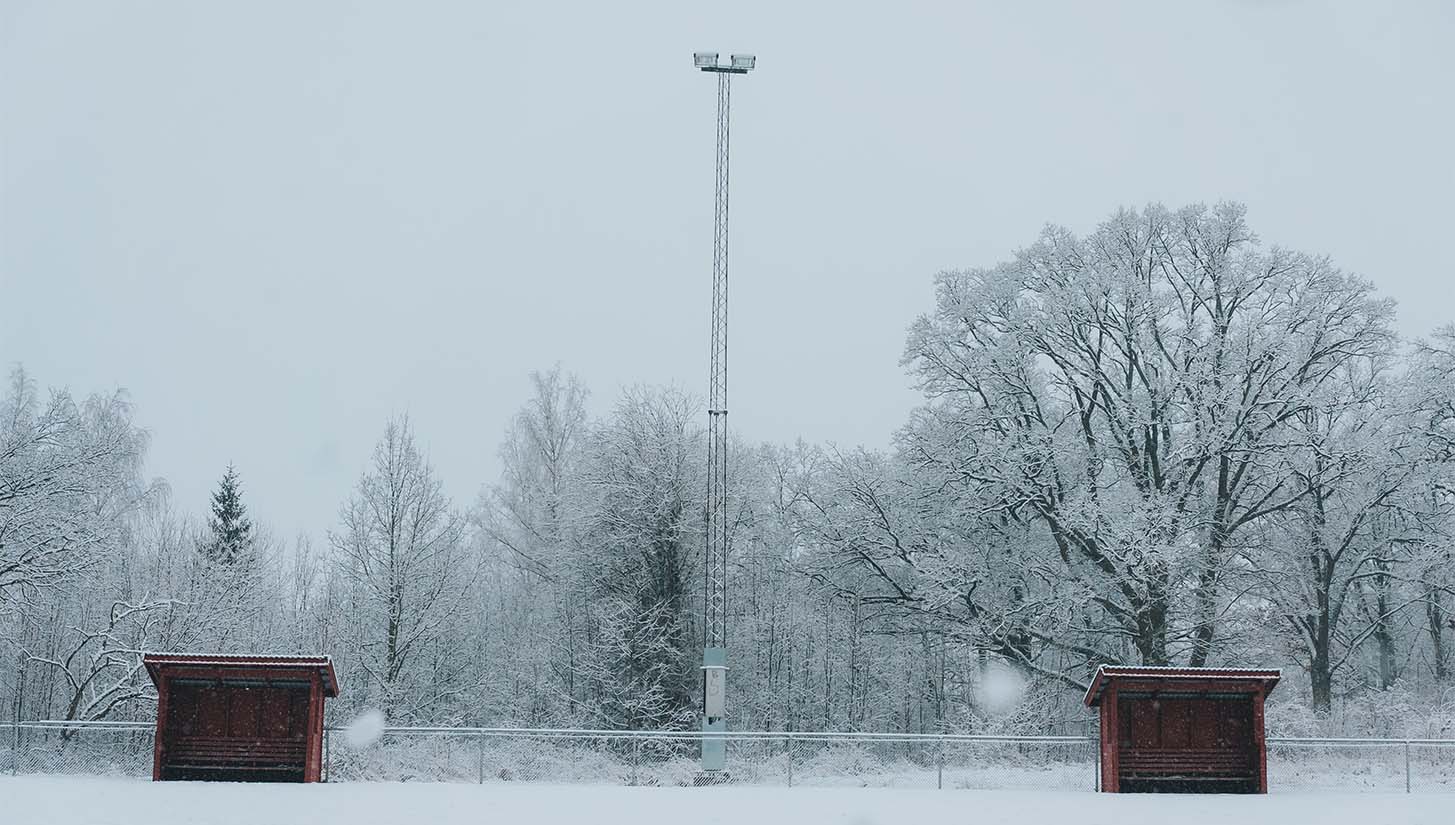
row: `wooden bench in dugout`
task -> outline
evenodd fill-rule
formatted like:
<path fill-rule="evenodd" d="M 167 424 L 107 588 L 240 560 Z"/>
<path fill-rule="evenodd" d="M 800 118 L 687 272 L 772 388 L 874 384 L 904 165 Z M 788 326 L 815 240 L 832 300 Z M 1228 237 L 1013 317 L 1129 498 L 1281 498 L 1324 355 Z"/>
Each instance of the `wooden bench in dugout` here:
<path fill-rule="evenodd" d="M 172 738 L 167 747 L 168 761 L 166 768 L 171 771 L 217 771 L 232 768 L 253 771 L 274 771 L 282 773 L 301 773 L 306 754 L 306 742 L 301 738 L 290 741 L 264 739 L 201 737 Z"/>
<path fill-rule="evenodd" d="M 1258 779 L 1257 761 L 1246 752 L 1221 750 L 1182 750 L 1153 749 L 1149 750 L 1123 750 L 1120 756 L 1119 773 L 1121 790 L 1196 790 L 1208 783 L 1226 785 L 1229 790 L 1250 788 L 1255 790 Z"/>

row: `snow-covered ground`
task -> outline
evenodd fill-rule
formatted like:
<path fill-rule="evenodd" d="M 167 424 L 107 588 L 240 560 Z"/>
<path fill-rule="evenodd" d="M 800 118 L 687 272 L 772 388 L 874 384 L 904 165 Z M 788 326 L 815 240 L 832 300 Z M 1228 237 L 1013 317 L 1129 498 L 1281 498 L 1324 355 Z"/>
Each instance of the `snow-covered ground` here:
<path fill-rule="evenodd" d="M 1073 791 L 949 791 L 870 788 L 769 788 L 757 787 L 653 788 L 604 786 L 474 785 L 431 783 L 344 783 L 313 785 L 275 785 L 216 783 L 153 783 L 141 780 L 30 776 L 0 778 L 0 822 L 27 825 L 383 825 L 684 825 L 920 825 L 927 823 L 988 825 L 1176 823 L 1180 825 L 1402 825 L 1409 823 L 1440 825 L 1455 822 L 1455 798 L 1441 794 L 1293 792 L 1256 796 L 1105 795 Z"/>

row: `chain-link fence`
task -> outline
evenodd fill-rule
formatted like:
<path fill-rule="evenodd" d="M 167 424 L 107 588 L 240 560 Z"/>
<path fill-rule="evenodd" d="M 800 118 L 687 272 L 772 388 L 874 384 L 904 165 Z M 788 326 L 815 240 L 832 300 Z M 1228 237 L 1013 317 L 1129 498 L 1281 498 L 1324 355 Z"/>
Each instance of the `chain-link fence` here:
<path fill-rule="evenodd" d="M 1095 790 L 1099 751 L 1094 738 L 834 733 L 727 732 L 727 775 L 705 779 L 698 765 L 702 733 L 394 727 L 364 741 L 337 727 L 325 731 L 324 775 L 327 781 L 431 781 L 488 783 L 552 783 L 684 786 L 723 781 L 751 785 L 778 786 Z M 1276 790 L 1455 791 L 1455 740 L 1337 739 L 1268 739 L 1269 786 Z M 146 777 L 151 774 L 153 725 L 146 723 L 0 722 L 0 772 Z"/>
<path fill-rule="evenodd" d="M 882 787 L 1017 788 L 1091 788 L 1095 777 L 1096 743 L 1081 737 L 956 737 L 815 733 L 797 734 L 744 732 L 725 734 L 729 780 L 735 784 Z M 411 728 L 390 728 L 378 741 L 363 747 L 350 747 L 339 731 L 329 730 L 328 774 L 336 780 L 393 781 L 430 780 L 489 782 L 548 782 L 675 786 L 695 785 L 705 781 L 698 764 L 701 734 L 689 733 Z"/>
<path fill-rule="evenodd" d="M 39 774 L 113 776 L 151 776 L 153 745 L 153 726 L 141 723 L 36 723 L 0 723 L 0 769 L 13 774 Z"/>
<path fill-rule="evenodd" d="M 1429 791 L 1455 791 L 1455 740 L 1338 739 L 1270 738 L 1268 742 L 1268 778 L 1270 788 L 1310 790 Z"/>

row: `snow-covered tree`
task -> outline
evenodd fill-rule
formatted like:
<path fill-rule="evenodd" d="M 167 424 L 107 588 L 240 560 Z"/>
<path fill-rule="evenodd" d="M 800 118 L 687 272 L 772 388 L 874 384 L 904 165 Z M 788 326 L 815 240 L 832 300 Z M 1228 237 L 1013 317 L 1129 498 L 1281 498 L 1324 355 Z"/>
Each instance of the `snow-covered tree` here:
<path fill-rule="evenodd" d="M 211 506 L 211 516 L 208 522 L 208 533 L 199 549 L 209 561 L 221 564 L 237 564 L 249 559 L 253 549 L 252 522 L 248 519 L 246 507 L 242 500 L 240 479 L 235 467 L 230 463 L 212 497 Z"/>
<path fill-rule="evenodd" d="M 591 557 L 583 560 L 593 596 L 593 621 L 599 629 L 592 665 L 602 723 L 625 728 L 680 727 L 691 721 L 698 664 L 691 655 L 690 613 L 694 594 L 691 584 L 702 529 L 696 493 L 699 487 L 698 433 L 693 425 L 697 407 L 681 392 L 634 389 L 625 395 L 609 421 L 593 432 L 583 480 L 587 501 L 582 532 Z"/>
<path fill-rule="evenodd" d="M 1429 441 L 1423 394 L 1401 386 L 1406 376 L 1394 374 L 1382 359 L 1350 363 L 1332 375 L 1315 401 L 1284 428 L 1290 490 L 1296 494 L 1294 504 L 1267 521 L 1262 541 L 1251 542 L 1242 553 L 1247 570 L 1264 578 L 1258 591 L 1292 627 L 1295 656 L 1309 672 L 1313 709 L 1321 714 L 1330 711 L 1335 676 L 1371 642 L 1377 643 L 1381 687 L 1392 687 L 1397 672 L 1392 625 L 1405 613 L 1428 597 L 1427 587 L 1406 588 L 1402 583 L 1421 569 L 1418 560 L 1434 546 L 1421 538 L 1438 533 L 1441 509 L 1429 494 L 1431 483 L 1443 469 L 1441 450 Z"/>
<path fill-rule="evenodd" d="M 59 587 L 115 549 L 127 526 L 126 521 L 155 490 L 141 479 L 140 470 L 147 443 L 146 434 L 132 423 L 132 409 L 124 393 L 92 396 L 78 403 L 63 389 L 42 398 L 33 379 L 17 367 L 0 399 L 0 611 L 14 609 L 43 591 Z"/>
<path fill-rule="evenodd" d="M 425 718 L 442 700 L 438 682 L 464 663 L 449 658 L 431 659 L 431 649 L 457 628 L 458 612 L 475 571 L 464 538 L 464 520 L 454 509 L 431 465 L 418 449 L 407 417 L 390 420 L 351 498 L 341 507 L 339 528 L 329 533 L 339 573 L 350 587 L 347 609 L 359 643 L 352 661 L 367 686 L 363 688 L 395 718 Z M 422 667 L 427 661 L 444 670 Z"/>
<path fill-rule="evenodd" d="M 532 395 L 512 420 L 498 453 L 503 469 L 499 481 L 482 491 L 471 514 L 485 569 L 472 598 L 477 614 L 476 647 L 483 663 L 480 679 L 496 687 L 482 708 L 499 719 L 534 726 L 575 723 L 586 698 L 582 668 L 587 646 L 587 591 L 575 536 L 576 489 L 584 442 L 590 431 L 585 406 L 587 391 L 579 379 L 559 368 L 531 373 Z"/>
<path fill-rule="evenodd" d="M 1284 429 L 1308 411 L 1323 385 L 1352 359 L 1378 354 L 1390 347 L 1389 305 L 1372 297 L 1369 286 L 1336 270 L 1324 259 L 1259 245 L 1238 205 L 1120 211 L 1085 239 L 1053 227 L 1011 261 L 988 270 L 947 272 L 938 277 L 936 308 L 913 325 L 904 359 L 927 398 L 899 439 L 899 458 L 912 472 L 903 501 L 932 513 L 937 522 L 917 529 L 938 540 L 952 530 L 965 551 L 1005 554 L 987 594 L 964 560 L 935 578 L 951 589 L 932 601 L 963 600 L 967 611 L 990 619 L 1007 652 L 1029 667 L 1049 653 L 1072 654 L 1074 679 L 1096 660 L 1202 664 L 1217 656 L 1218 621 L 1232 597 L 1225 578 L 1247 525 L 1292 505 L 1303 493 L 1289 482 Z M 915 570 L 923 564 L 906 546 L 902 562 Z"/>
<path fill-rule="evenodd" d="M 1406 735 L 1398 716 L 1369 709 L 1427 707 L 1455 678 L 1455 326 L 1406 344 L 1392 333 L 1390 304 L 1326 259 L 1260 243 L 1237 205 L 1120 211 L 1085 236 L 1053 227 L 999 266 L 940 274 L 933 307 L 910 330 L 902 362 L 925 396 L 885 451 L 753 444 L 734 432 L 729 470 L 729 713 L 734 728 L 1081 732 L 1079 693 L 1095 663 L 1124 662 L 1302 666 L 1308 679 L 1288 679 L 1273 712 L 1337 733 L 1343 710 L 1363 721 L 1347 732 Z M 683 727 L 696 717 L 701 604 L 703 411 L 677 390 L 631 389 L 600 419 L 588 415 L 584 385 L 559 367 L 538 374 L 500 444 L 501 475 L 460 515 L 402 419 L 391 420 L 321 552 L 306 534 L 286 543 L 244 504 L 238 474 L 230 466 L 207 509 L 176 508 L 161 484 L 141 481 L 145 439 L 124 395 L 44 394 L 18 369 L 0 394 L 0 702 L 29 716 L 92 719 L 147 714 L 150 686 L 136 659 L 142 649 L 325 651 L 334 655 L 346 692 L 333 714 L 375 704 L 397 721 L 545 726 Z M 996 698 L 1010 667 L 1019 703 Z"/>

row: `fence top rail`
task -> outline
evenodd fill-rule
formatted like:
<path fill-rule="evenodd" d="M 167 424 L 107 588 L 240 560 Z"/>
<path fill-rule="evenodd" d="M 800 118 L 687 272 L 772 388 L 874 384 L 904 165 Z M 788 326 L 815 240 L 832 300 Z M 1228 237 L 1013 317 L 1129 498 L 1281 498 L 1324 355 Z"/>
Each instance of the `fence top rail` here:
<path fill-rule="evenodd" d="M 682 740 L 697 741 L 707 738 L 780 741 L 790 739 L 797 741 L 908 742 L 980 742 L 1082 744 L 1096 741 L 1090 736 L 1038 736 L 951 734 L 920 734 L 856 732 L 788 731 L 737 731 L 715 732 L 691 731 L 517 728 L 390 726 L 383 729 L 384 735 L 467 735 L 492 737 L 606 739 Z M 329 730 L 342 730 L 345 726 L 329 726 Z"/>
<path fill-rule="evenodd" d="M 1332 746 L 1386 746 L 1409 745 L 1449 746 L 1455 745 L 1455 739 L 1421 738 L 1357 738 L 1303 737 L 1267 737 L 1268 744 L 1311 746 L 1327 745 Z"/>
<path fill-rule="evenodd" d="M 381 731 L 386 735 L 448 735 L 494 737 L 585 739 L 629 739 L 698 741 L 710 737 L 733 740 L 749 740 L 826 742 L 1059 744 L 1084 744 L 1097 742 L 1094 736 L 1035 736 L 1031 735 L 900 733 L 834 731 L 728 731 L 724 732 L 545 728 L 504 728 L 461 726 L 387 726 Z M 1352 747 L 1379 746 L 1455 746 L 1455 739 L 1417 738 L 1287 737 L 1269 736 L 1266 741 L 1271 745 Z M 18 722 L 0 721 L 0 729 L 71 730 L 151 731 L 156 727 L 153 722 L 101 720 L 34 720 Z M 328 725 L 328 731 L 346 730 L 345 725 Z"/>
<path fill-rule="evenodd" d="M 386 726 L 382 730 L 383 735 L 443 735 L 538 738 L 688 740 L 695 741 L 710 737 L 740 740 L 762 739 L 775 741 L 792 738 L 797 741 L 974 742 L 1035 743 L 1056 743 L 1079 744 L 1096 741 L 1091 736 L 1049 736 L 974 734 L 930 734 L 824 731 L 731 731 L 716 733 L 696 731 L 576 729 L 552 728 L 504 728 L 461 726 Z M 135 721 L 36 720 L 19 722 L 21 729 L 65 730 L 70 729 L 115 730 L 152 730 L 154 723 Z M 347 725 L 327 725 L 329 731 L 345 730 Z M 0 721 L 0 728 L 11 728 L 15 723 Z"/>
<path fill-rule="evenodd" d="M 16 723 L 8 721 L 0 721 L 0 728 L 43 729 L 47 730 L 56 729 L 132 730 L 152 730 L 156 727 L 153 722 L 106 720 L 33 720 Z"/>

